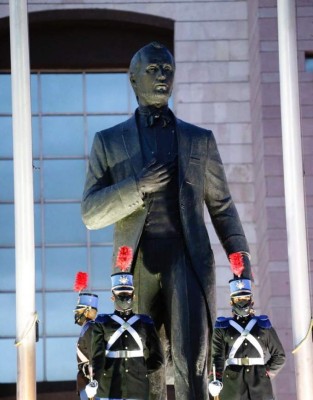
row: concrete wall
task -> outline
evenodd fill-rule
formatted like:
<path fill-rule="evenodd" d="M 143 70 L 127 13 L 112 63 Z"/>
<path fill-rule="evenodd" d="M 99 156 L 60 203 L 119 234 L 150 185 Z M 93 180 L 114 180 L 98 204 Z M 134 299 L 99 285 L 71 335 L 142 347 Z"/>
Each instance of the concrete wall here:
<path fill-rule="evenodd" d="M 260 298 L 263 312 L 269 314 L 278 332 L 287 354 L 287 363 L 283 370 L 275 380 L 276 392 L 279 398 L 291 400 L 296 399 L 293 357 L 291 353 L 294 347 L 292 336 L 290 296 L 286 225 L 284 203 L 284 187 L 280 109 L 279 73 L 278 60 L 278 34 L 276 1 L 271 0 L 248 1 L 250 77 L 251 99 L 251 116 L 255 185 L 255 222 L 257 237 L 257 254 L 259 272 L 258 277 Z M 313 111 L 312 107 L 313 73 L 304 71 L 305 52 L 312 52 L 312 21 L 313 6 L 311 1 L 297 0 L 297 27 L 300 97 L 302 121 L 302 136 L 305 176 L 308 234 L 309 243 L 312 242 L 312 153 L 313 149 L 312 136 L 312 123 Z M 309 258 L 312 260 L 312 250 Z"/>

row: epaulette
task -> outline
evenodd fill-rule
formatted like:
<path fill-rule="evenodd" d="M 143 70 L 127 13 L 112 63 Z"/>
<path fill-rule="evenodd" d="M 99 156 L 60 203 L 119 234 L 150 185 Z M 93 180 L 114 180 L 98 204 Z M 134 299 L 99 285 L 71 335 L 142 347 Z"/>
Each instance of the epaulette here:
<path fill-rule="evenodd" d="M 104 323 L 109 321 L 110 317 L 110 314 L 99 314 L 96 318 L 94 322 L 100 323 Z"/>
<path fill-rule="evenodd" d="M 215 326 L 213 327 L 218 328 L 224 328 L 224 329 L 229 327 L 230 326 L 229 321 L 233 318 L 229 317 L 225 317 L 221 316 L 216 319 Z"/>
<path fill-rule="evenodd" d="M 151 317 L 145 314 L 140 314 L 137 316 L 140 316 L 141 321 L 145 323 L 151 324 L 155 324 L 154 323 Z"/>
<path fill-rule="evenodd" d="M 94 324 L 94 321 L 90 320 L 91 321 L 87 321 L 83 326 L 80 333 L 80 337 L 82 337 L 86 332 L 89 328 L 90 326 Z"/>
<path fill-rule="evenodd" d="M 272 326 L 270 321 L 267 315 L 260 315 L 255 317 L 257 318 L 259 327 L 263 328 L 264 329 L 270 329 Z"/>

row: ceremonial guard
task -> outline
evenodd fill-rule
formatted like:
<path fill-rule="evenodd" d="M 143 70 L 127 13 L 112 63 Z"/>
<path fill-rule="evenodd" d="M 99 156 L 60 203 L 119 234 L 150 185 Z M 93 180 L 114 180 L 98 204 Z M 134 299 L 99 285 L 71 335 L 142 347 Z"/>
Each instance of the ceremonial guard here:
<path fill-rule="evenodd" d="M 77 305 L 74 311 L 74 315 L 75 323 L 82 327 L 77 344 L 77 361 L 78 365 L 77 382 L 77 391 L 81 400 L 88 400 L 88 396 L 85 390 L 85 388 L 92 378 L 90 373 L 91 345 L 93 322 L 97 315 L 98 303 L 98 297 L 96 294 L 80 292 L 88 286 L 88 274 L 83 272 L 77 272 L 74 287 L 74 291 L 80 291 Z M 93 399 L 97 400 L 98 398 Z"/>
<path fill-rule="evenodd" d="M 217 396 L 221 400 L 274 400 L 272 388 L 271 380 L 285 364 L 285 354 L 281 343 L 267 315 L 254 316 L 251 281 L 247 279 L 230 280 L 231 302 L 233 318 L 218 317 L 216 321 L 212 341 L 212 370 L 210 377 L 209 391 L 212 396 Z"/>
<path fill-rule="evenodd" d="M 162 367 L 164 363 L 162 347 L 153 322 L 149 316 L 133 312 L 134 289 L 133 280 L 133 275 L 127 271 L 132 259 L 132 250 L 124 245 L 119 249 L 118 264 L 120 272 L 111 275 L 112 289 L 112 299 L 114 303 L 115 310 L 113 314 L 103 314 L 98 316 L 94 324 L 92 339 L 92 363 L 94 378 L 99 384 L 96 392 L 89 389 L 95 384 L 89 384 L 86 390 L 90 395 L 95 394 L 101 399 L 128 400 L 149 400 L 149 382 L 148 375 Z"/>

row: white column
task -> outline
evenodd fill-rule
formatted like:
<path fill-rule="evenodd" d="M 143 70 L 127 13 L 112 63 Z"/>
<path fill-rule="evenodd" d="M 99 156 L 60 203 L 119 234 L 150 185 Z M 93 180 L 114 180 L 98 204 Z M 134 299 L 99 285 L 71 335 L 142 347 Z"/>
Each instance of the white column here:
<path fill-rule="evenodd" d="M 299 99 L 296 26 L 296 9 L 295 0 L 277 0 L 278 20 L 279 58 L 280 82 L 281 110 L 283 149 L 284 177 L 289 266 L 290 286 L 292 317 L 293 341 L 295 347 L 304 339 L 309 329 L 311 317 L 310 294 L 309 290 L 308 251 L 306 232 L 304 188 L 303 179 L 303 166 L 301 146 L 300 110 Z M 312 400 L 313 386 L 313 353 L 312 338 L 311 333 L 294 355 L 296 372 L 297 400 Z"/>
<path fill-rule="evenodd" d="M 15 220 L 16 285 L 16 331 L 17 353 L 17 400 L 36 400 L 35 346 L 35 273 L 34 250 L 34 220 L 33 187 L 32 146 L 30 88 L 30 78 L 28 32 L 27 0 L 10 0 L 10 30 L 12 93 L 13 131 L 14 184 Z"/>

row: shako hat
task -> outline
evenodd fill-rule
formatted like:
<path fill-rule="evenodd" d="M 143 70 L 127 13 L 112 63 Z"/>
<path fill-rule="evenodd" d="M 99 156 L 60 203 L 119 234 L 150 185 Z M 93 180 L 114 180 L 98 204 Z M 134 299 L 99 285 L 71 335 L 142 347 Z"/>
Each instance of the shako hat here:
<path fill-rule="evenodd" d="M 134 289 L 133 280 L 133 276 L 131 273 L 125 272 L 121 272 L 123 273 L 116 273 L 111 275 L 112 291 L 116 292 L 117 291 L 133 291 Z"/>
<path fill-rule="evenodd" d="M 122 272 L 113 273 L 111 276 L 112 291 L 116 292 L 117 291 L 134 291 L 133 280 L 133 276 L 130 271 L 131 270 L 131 266 L 133 259 L 133 251 L 131 247 L 127 246 L 121 246 L 118 251 L 116 259 L 115 268 Z"/>
<path fill-rule="evenodd" d="M 88 274 L 85 272 L 78 272 L 76 275 L 74 285 L 74 291 L 79 292 L 78 300 L 77 301 L 76 310 L 83 308 L 89 307 L 93 308 L 97 310 L 98 308 L 98 295 L 91 293 L 83 292 L 83 290 L 87 288 L 88 284 Z"/>
<path fill-rule="evenodd" d="M 252 295 L 251 286 L 251 280 L 247 279 L 233 279 L 229 281 L 230 291 L 230 296 L 232 297 L 243 296 Z"/>
<path fill-rule="evenodd" d="M 80 293 L 76 307 L 76 309 L 87 307 L 92 307 L 90 308 L 98 309 L 98 295 L 90 293 Z"/>

